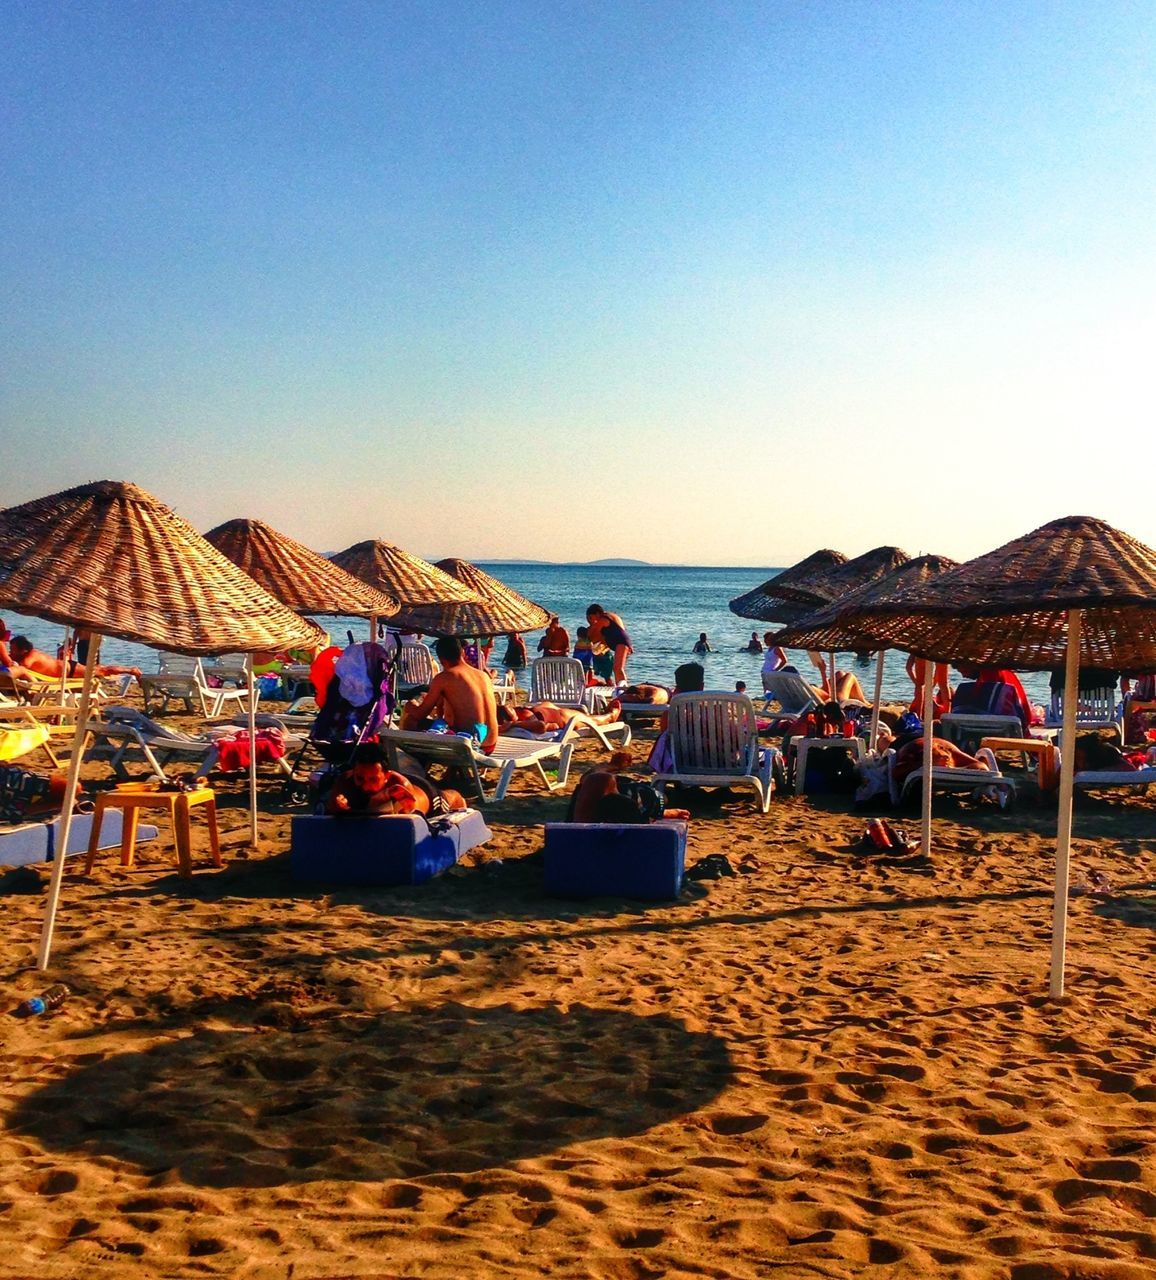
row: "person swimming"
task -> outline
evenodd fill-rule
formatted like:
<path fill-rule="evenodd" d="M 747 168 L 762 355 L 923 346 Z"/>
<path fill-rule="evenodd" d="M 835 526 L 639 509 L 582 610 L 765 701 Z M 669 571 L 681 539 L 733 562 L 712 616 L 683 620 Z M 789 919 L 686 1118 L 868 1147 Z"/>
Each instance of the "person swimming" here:
<path fill-rule="evenodd" d="M 702 632 L 691 650 L 695 655 L 705 655 L 714 651 L 708 640 L 707 633 Z"/>

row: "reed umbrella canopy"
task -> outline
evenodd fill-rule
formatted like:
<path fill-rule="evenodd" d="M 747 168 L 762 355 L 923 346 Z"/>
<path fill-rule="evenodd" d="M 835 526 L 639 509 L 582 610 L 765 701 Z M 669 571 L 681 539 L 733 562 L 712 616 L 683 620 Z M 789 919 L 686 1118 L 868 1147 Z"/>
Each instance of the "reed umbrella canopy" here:
<path fill-rule="evenodd" d="M 834 601 L 847 593 L 885 577 L 910 559 L 907 553 L 895 546 L 880 546 L 832 568 L 825 573 L 812 575 L 808 580 L 772 585 L 773 592 L 788 600 L 803 604 L 812 609 Z"/>
<path fill-rule="evenodd" d="M 730 601 L 729 608 L 736 615 L 758 621 L 794 623 L 807 612 L 806 606 L 801 607 L 797 602 L 789 602 L 776 590 L 784 585 L 799 584 L 805 587 L 813 581 L 821 581 L 834 569 L 846 562 L 846 557 L 841 552 L 821 548 L 753 589 Z"/>
<path fill-rule="evenodd" d="M 798 649 L 872 651 L 881 647 L 880 638 L 855 620 L 850 627 L 843 622 L 846 617 L 856 618 L 860 610 L 873 604 L 889 601 L 906 589 L 928 581 L 957 567 L 959 563 L 948 557 L 930 554 L 908 560 L 886 576 L 868 582 L 809 613 L 800 621 L 785 628 L 772 637 L 774 644 Z"/>
<path fill-rule="evenodd" d="M 271 594 L 298 614 L 390 617 L 398 611 L 399 602 L 395 597 L 360 580 L 332 561 L 257 519 L 233 519 L 218 526 L 204 535 L 208 541 Z"/>
<path fill-rule="evenodd" d="M 417 606 L 459 603 L 479 603 L 480 597 L 471 588 L 432 564 L 386 541 L 368 539 L 331 556 L 332 561 L 356 578 L 397 600 L 399 604 L 401 616 L 393 620 L 393 625 L 408 626 L 407 614 Z"/>
<path fill-rule="evenodd" d="M 1051 670 L 1065 665 L 1068 612 L 1081 610 L 1079 665 L 1129 671 L 1156 670 L 1156 551 L 1102 520 L 1077 515 L 1058 519 L 948 572 L 857 608 L 854 622 L 878 637 L 879 642 L 942 661 L 1029 670 Z"/>
<path fill-rule="evenodd" d="M 550 612 L 480 568 L 462 559 L 448 558 L 436 562 L 436 566 L 477 593 L 480 598 L 480 604 L 464 603 L 432 607 L 428 625 L 418 628 L 433 633 L 453 635 L 488 636 L 536 630 L 545 627 L 549 623 Z M 417 618 L 427 613 L 426 607 L 410 613 Z"/>
<path fill-rule="evenodd" d="M 323 640 L 323 633 L 261 587 L 167 506 L 135 485 L 105 479 L 0 511 L 0 606 L 52 621 L 191 656 L 312 646 Z"/>

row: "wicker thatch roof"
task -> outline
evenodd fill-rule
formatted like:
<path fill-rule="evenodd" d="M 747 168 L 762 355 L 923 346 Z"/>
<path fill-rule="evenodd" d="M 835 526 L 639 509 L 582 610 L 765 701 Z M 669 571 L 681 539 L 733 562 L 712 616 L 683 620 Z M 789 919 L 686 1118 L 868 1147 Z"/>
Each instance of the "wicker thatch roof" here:
<path fill-rule="evenodd" d="M 400 605 L 399 614 L 390 620 L 392 625 L 420 630 L 424 629 L 409 620 L 410 611 L 420 606 L 458 603 L 478 604 L 481 598 L 475 591 L 434 565 L 390 543 L 378 539 L 356 544 L 330 557 L 334 562 L 358 579 L 397 599 Z"/>
<path fill-rule="evenodd" d="M 840 650 L 869 651 L 882 647 L 875 636 L 858 624 L 849 628 L 843 623 L 843 619 L 878 601 L 890 599 L 900 591 L 926 581 L 957 567 L 957 562 L 947 557 L 935 555 L 925 555 L 905 562 L 888 575 L 868 583 L 809 613 L 804 619 L 782 630 L 773 637 L 775 643 L 788 647 L 833 651 Z"/>
<path fill-rule="evenodd" d="M 236 518 L 218 526 L 205 535 L 206 539 L 269 592 L 298 614 L 390 617 L 399 607 L 396 599 L 353 576 L 336 564 L 259 520 Z"/>
<path fill-rule="evenodd" d="M 784 586 L 798 585 L 807 588 L 808 584 L 823 581 L 830 571 L 847 562 L 843 553 L 822 548 L 748 592 L 730 601 L 730 610 L 741 617 L 762 621 L 794 622 L 809 612 L 809 606 L 800 606 L 798 602 L 788 602 L 780 593 Z"/>
<path fill-rule="evenodd" d="M 863 627 L 885 644 L 939 660 L 1040 670 L 1060 667 L 1065 659 L 1068 609 L 1083 609 L 1080 665 L 1137 671 L 1156 669 L 1156 551 L 1098 519 L 1070 516 L 1053 522 L 938 577 L 857 610 L 843 623 Z"/>
<path fill-rule="evenodd" d="M 271 650 L 320 643 L 323 633 L 265 591 L 165 505 L 133 484 L 102 480 L 0 511 L 0 607 L 189 655 Z"/>
<path fill-rule="evenodd" d="M 549 612 L 476 566 L 463 560 L 451 558 L 436 562 L 436 566 L 473 590 L 480 598 L 479 603 L 458 603 L 436 606 L 422 606 L 409 611 L 407 615 L 413 628 L 430 634 L 484 636 L 533 630 L 545 627 L 551 616 Z"/>
<path fill-rule="evenodd" d="M 896 547 L 880 546 L 831 569 L 825 574 L 814 576 L 805 583 L 789 583 L 776 588 L 776 593 L 788 600 L 807 605 L 809 609 L 834 601 L 843 595 L 886 576 L 910 559 L 907 553 Z"/>

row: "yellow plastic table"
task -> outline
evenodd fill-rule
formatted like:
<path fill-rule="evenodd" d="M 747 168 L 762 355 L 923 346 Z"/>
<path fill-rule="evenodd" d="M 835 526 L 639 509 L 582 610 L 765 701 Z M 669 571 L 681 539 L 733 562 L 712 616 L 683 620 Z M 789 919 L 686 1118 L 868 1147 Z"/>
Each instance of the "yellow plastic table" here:
<path fill-rule="evenodd" d="M 193 807 L 205 805 L 212 862 L 215 867 L 222 867 L 217 820 L 215 791 L 208 787 L 198 787 L 185 792 L 159 790 L 154 782 L 123 783 L 113 791 L 101 793 L 97 798 L 84 874 L 90 874 L 98 847 L 103 814 L 109 808 L 123 811 L 121 866 L 132 867 L 134 858 L 136 837 L 140 809 L 167 808 L 176 846 L 180 875 L 191 876 L 191 843 L 190 812 Z"/>
<path fill-rule="evenodd" d="M 1053 744 L 1044 739 L 994 736 L 988 736 L 981 739 L 980 748 L 987 747 L 994 752 L 1003 751 L 1017 751 L 1026 756 L 1033 755 L 1037 758 L 1038 772 L 1038 781 L 1041 791 L 1051 791 L 1057 789 L 1059 780 L 1057 761 L 1058 753 Z"/>

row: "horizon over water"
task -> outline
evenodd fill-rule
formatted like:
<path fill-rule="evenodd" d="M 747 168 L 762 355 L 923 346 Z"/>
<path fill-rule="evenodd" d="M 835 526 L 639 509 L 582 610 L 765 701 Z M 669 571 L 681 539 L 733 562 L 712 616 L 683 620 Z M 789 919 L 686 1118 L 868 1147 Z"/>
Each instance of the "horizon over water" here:
<path fill-rule="evenodd" d="M 636 648 L 627 665 L 629 679 L 672 684 L 675 666 L 693 659 L 692 646 L 704 630 L 716 651 L 703 659 L 706 689 L 733 690 L 736 681 L 745 680 L 751 697 L 761 696 L 761 656 L 740 652 L 754 630 L 760 637 L 778 625 L 745 620 L 731 613 L 727 603 L 777 572 L 747 567 L 579 564 L 481 561 L 476 562 L 517 591 L 559 615 L 573 642 L 578 625 L 584 625 L 586 606 L 593 601 L 622 616 Z M 140 667 L 145 672 L 157 670 L 158 653 L 140 645 L 110 637 L 102 642 L 102 662 Z M 26 634 L 39 648 L 54 654 L 63 636 L 62 626 L 1 612 L 14 634 Z M 888 651 L 884 663 L 883 700 L 909 702 L 914 691 L 905 670 L 906 654 Z M 347 630 L 358 640 L 366 638 L 365 619 L 336 617 L 316 619 L 337 643 L 345 643 Z M 850 653 L 840 654 L 839 669 L 855 671 L 869 699 L 873 693 L 875 662 L 859 663 Z M 1032 701 L 1048 702 L 1047 674 L 1025 673 L 1022 681 Z M 805 651 L 789 651 L 789 656 L 806 678 L 815 674 Z M 500 669 L 506 641 L 498 636 L 490 664 Z M 539 632 L 527 635 L 527 647 L 532 659 Z M 528 688 L 528 673 L 521 672 L 518 685 Z"/>

